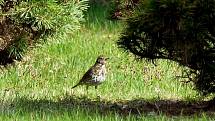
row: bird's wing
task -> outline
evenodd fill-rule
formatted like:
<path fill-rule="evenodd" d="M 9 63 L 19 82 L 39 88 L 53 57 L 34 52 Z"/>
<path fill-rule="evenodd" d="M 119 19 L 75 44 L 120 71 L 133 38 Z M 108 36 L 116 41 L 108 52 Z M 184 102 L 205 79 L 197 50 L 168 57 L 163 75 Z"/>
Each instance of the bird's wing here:
<path fill-rule="evenodd" d="M 83 84 L 86 82 L 88 82 L 88 81 L 93 79 L 95 77 L 92 75 L 96 75 L 100 72 L 100 68 L 102 68 L 97 64 L 96 64 L 90 68 L 83 76 L 79 82 L 78 85 Z"/>
<path fill-rule="evenodd" d="M 79 83 L 81 84 L 87 81 L 92 79 L 92 75 L 94 72 L 93 73 L 93 68 L 92 67 L 84 74 Z"/>

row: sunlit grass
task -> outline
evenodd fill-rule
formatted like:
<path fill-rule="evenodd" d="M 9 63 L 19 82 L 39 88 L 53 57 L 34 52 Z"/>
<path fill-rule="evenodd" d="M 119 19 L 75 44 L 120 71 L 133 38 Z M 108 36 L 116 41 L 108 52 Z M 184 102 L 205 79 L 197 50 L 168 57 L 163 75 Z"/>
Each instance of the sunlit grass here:
<path fill-rule="evenodd" d="M 46 43 L 42 44 L 30 51 L 28 53 L 21 62 L 17 62 L 12 66 L 10 66 L 1 70 L 0 81 L 2 103 L 1 106 L 1 118 L 5 120 L 11 120 L 15 119 L 22 120 L 89 120 L 99 121 L 104 120 L 110 121 L 115 120 L 163 120 L 163 121 L 175 119 L 163 115 L 141 116 L 130 115 L 126 117 L 123 117 L 118 114 L 102 115 L 94 110 L 95 112 L 91 114 L 87 109 L 75 107 L 75 109 L 71 109 L 67 107 L 55 105 L 49 105 L 49 103 L 35 103 L 35 107 L 23 107 L 21 106 L 30 104 L 19 99 L 34 100 L 49 100 L 52 102 L 58 101 L 67 97 L 68 96 L 74 96 L 81 97 L 86 96 L 90 99 L 97 100 L 99 95 L 99 100 L 104 100 L 113 102 L 126 100 L 139 99 L 152 99 L 177 100 L 194 99 L 198 96 L 197 92 L 192 89 L 192 84 L 187 84 L 181 83 L 177 76 L 181 75 L 181 70 L 182 68 L 175 63 L 164 60 L 157 61 L 157 66 L 154 65 L 145 61 L 138 61 L 132 56 L 117 47 L 116 42 L 124 26 L 123 22 L 115 21 L 110 21 L 106 19 L 107 13 L 105 7 L 96 7 L 94 8 L 90 8 L 88 13 L 86 13 L 86 22 L 81 29 L 81 30 L 74 33 L 55 36 L 49 39 Z M 94 63 L 99 54 L 103 54 L 110 58 L 108 62 L 108 72 L 106 82 L 99 86 L 97 92 L 92 86 L 87 93 L 83 85 L 72 90 L 71 87 L 75 85 L 88 68 Z M 202 116 L 203 121 L 210 118 Z M 198 120 L 198 117 L 194 117 L 190 119 Z M 189 117 L 184 117 L 185 120 L 189 120 Z M 180 118 L 178 116 L 175 120 Z"/>

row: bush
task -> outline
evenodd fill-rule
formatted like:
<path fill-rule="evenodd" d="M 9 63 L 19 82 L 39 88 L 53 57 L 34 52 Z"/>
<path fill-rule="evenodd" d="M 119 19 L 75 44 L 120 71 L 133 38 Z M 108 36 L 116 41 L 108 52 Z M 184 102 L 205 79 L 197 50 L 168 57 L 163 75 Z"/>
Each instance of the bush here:
<path fill-rule="evenodd" d="M 206 94 L 215 93 L 215 28 L 214 24 L 215 20 L 215 1 L 213 0 L 149 0 L 145 0 L 137 7 L 132 17 L 128 17 L 127 22 L 127 27 L 118 42 L 118 45 L 128 51 L 141 58 L 146 58 L 150 60 L 161 59 L 167 59 L 178 62 L 178 63 L 191 69 L 189 75 L 196 75 L 191 80 L 195 85 L 196 89 L 206 95 Z"/>
<path fill-rule="evenodd" d="M 0 64 L 6 64 L 8 57 L 10 61 L 14 59 L 21 59 L 23 54 L 27 48 L 26 45 L 30 45 L 36 42 L 39 38 L 44 37 L 49 34 L 54 34 L 54 33 L 62 31 L 69 33 L 80 28 L 80 25 L 83 20 L 83 11 L 87 9 L 87 0 L 78 1 L 76 0 L 45 0 L 47 1 L 39 0 L 0 0 L 1 10 L 0 8 L 1 16 L 1 22 L 0 24 L 1 28 L 0 35 L 2 42 L 1 46 L 0 55 L 4 56 L 4 58 L 0 59 Z M 10 29 L 3 29 L 8 28 Z"/>

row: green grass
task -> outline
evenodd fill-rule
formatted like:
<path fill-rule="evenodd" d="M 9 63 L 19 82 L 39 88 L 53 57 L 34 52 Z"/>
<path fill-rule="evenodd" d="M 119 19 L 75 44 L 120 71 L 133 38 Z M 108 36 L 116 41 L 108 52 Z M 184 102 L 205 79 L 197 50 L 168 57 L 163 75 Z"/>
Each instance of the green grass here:
<path fill-rule="evenodd" d="M 197 100 L 199 97 L 198 93 L 192 89 L 192 84 L 185 84 L 180 82 L 175 76 L 180 75 L 182 67 L 178 66 L 176 63 L 159 60 L 156 66 L 145 61 L 136 61 L 133 56 L 125 52 L 117 47 L 116 42 L 125 25 L 121 22 L 115 21 L 110 21 L 106 19 L 107 9 L 103 7 L 92 7 L 86 14 L 86 22 L 79 31 L 69 34 L 60 34 L 48 39 L 48 41 L 42 44 L 38 44 L 37 47 L 27 53 L 22 62 L 17 62 L 12 66 L 6 68 L 2 68 L 0 78 L 0 86 L 1 90 L 0 95 L 1 102 L 0 109 L 0 120 L 18 120 L 22 121 L 27 120 L 57 120 L 90 120 L 97 121 L 128 120 L 176 120 L 203 120 L 201 121 L 211 120 L 213 119 L 206 115 L 195 116 L 182 116 L 170 117 L 163 114 L 158 115 L 152 112 L 145 114 L 123 116 L 116 112 L 108 110 L 107 112 L 102 113 L 99 107 L 99 103 L 104 102 L 111 102 L 111 105 L 118 102 L 122 102 L 131 101 L 137 99 L 144 101 L 151 100 L 151 101 L 160 100 L 184 100 L 186 101 Z M 108 62 L 108 73 L 106 82 L 99 86 L 97 92 L 92 86 L 87 93 L 83 85 L 72 90 L 70 88 L 76 84 L 87 69 L 94 63 L 99 54 L 103 54 L 110 58 Z M 98 102 L 91 107 L 92 101 Z M 78 103 L 79 99 L 83 103 Z"/>

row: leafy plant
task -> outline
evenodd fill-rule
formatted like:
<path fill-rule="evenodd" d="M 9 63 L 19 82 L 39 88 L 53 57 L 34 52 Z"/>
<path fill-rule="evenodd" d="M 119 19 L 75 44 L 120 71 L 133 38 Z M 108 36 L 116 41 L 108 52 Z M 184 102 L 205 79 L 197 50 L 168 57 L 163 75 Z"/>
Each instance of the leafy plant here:
<path fill-rule="evenodd" d="M 81 22 L 85 21 L 84 20 L 84 16 L 83 12 L 88 8 L 87 4 L 87 0 L 78 1 L 74 0 L 69 0 L 65 1 L 59 0 L 45 0 L 47 1 L 39 0 L 4 0 L 0 1 L 1 9 L 0 8 L 1 16 L 1 25 L 0 23 L 2 29 L 0 35 L 5 42 L 4 46 L 6 50 L 1 51 L 6 59 L 10 58 L 10 59 L 21 59 L 23 54 L 24 50 L 28 48 L 27 46 L 31 45 L 33 43 L 37 42 L 37 40 L 41 40 L 40 38 L 44 37 L 44 40 L 47 36 L 45 35 L 56 34 L 63 31 L 61 30 L 67 30 L 63 33 L 70 33 L 80 28 Z M 10 29 L 3 29 L 8 28 Z"/>
<path fill-rule="evenodd" d="M 58 28 L 69 28 L 69 30 L 74 30 L 78 29 L 80 25 L 80 21 L 83 21 L 83 11 L 87 9 L 87 3 L 86 5 L 87 0 L 83 0 L 79 2 L 77 2 L 74 0 L 70 0 L 66 2 L 62 2 L 53 0 L 44 1 L 30 0 L 28 1 L 22 1 L 16 6 L 12 9 L 8 15 L 10 15 L 12 20 L 19 24 L 21 23 L 26 25 L 30 25 L 30 26 L 38 31 L 40 30 L 44 31 L 45 30 L 51 30 L 56 31 L 61 30 Z"/>
<path fill-rule="evenodd" d="M 167 59 L 178 62 L 179 64 L 190 68 L 190 75 L 196 75 L 193 77 L 189 77 L 196 87 L 196 89 L 205 94 L 215 93 L 215 75 L 214 71 L 215 59 L 214 52 L 215 54 L 215 43 L 214 39 L 215 33 L 215 27 L 213 23 L 215 22 L 215 1 L 211 0 L 149 0 L 145 0 L 137 7 L 132 17 L 128 17 L 127 22 L 127 27 L 118 42 L 119 46 L 132 53 L 138 57 L 142 58 L 146 58 L 150 60 L 161 59 Z"/>

